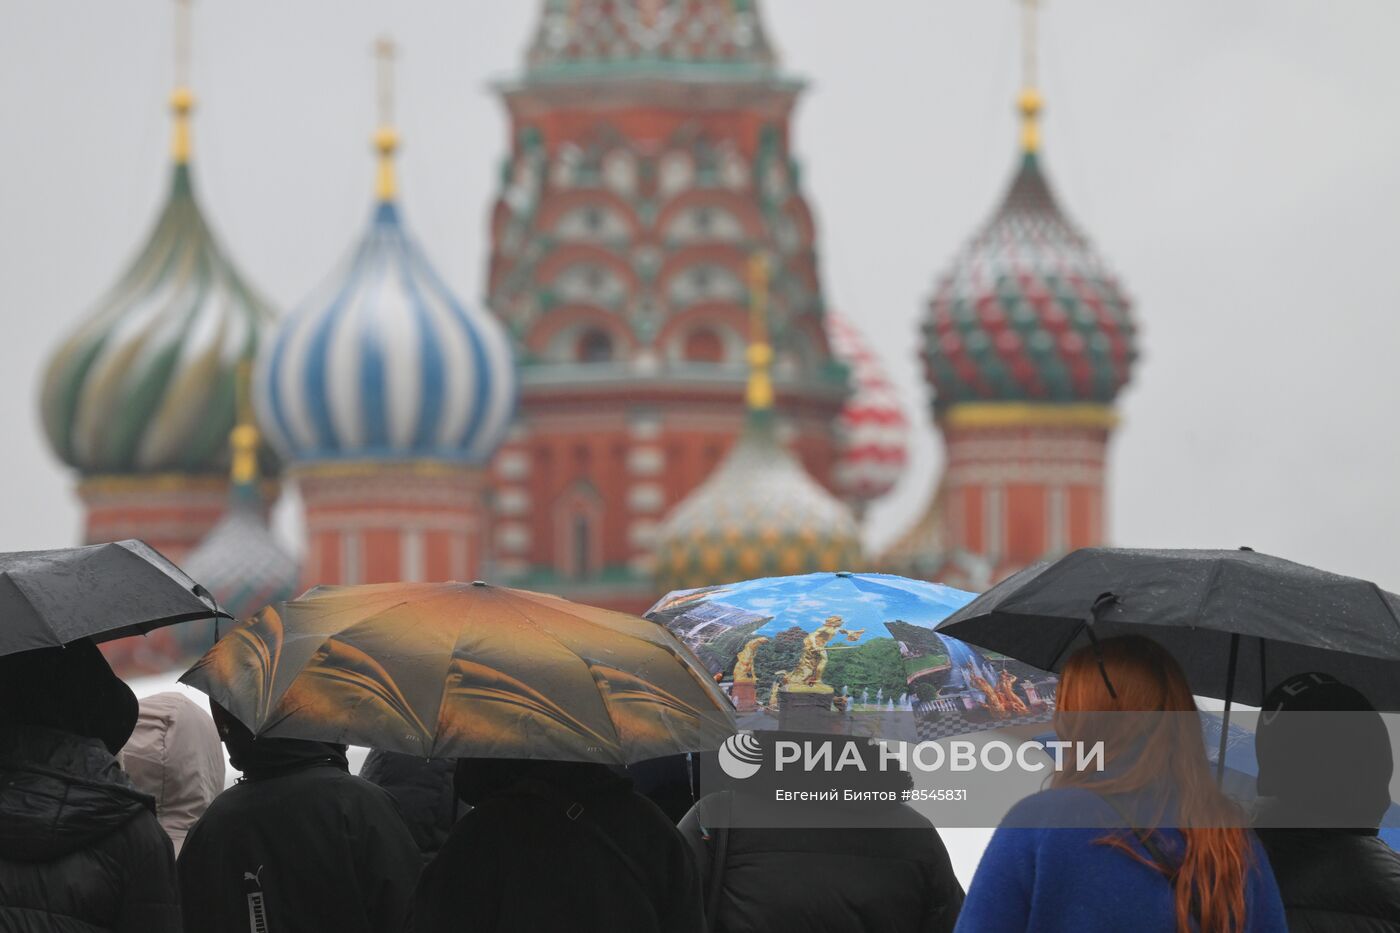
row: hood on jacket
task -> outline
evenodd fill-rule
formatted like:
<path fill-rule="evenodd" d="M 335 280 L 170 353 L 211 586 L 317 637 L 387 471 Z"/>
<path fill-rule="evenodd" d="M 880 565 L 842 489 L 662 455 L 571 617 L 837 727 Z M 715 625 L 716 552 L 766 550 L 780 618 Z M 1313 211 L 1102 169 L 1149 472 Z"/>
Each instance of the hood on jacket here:
<path fill-rule="evenodd" d="M 190 699 L 177 692 L 163 692 L 141 699 L 136 727 L 120 756 L 121 765 L 138 789 L 154 798 L 157 817 L 178 853 L 189 830 L 224 786 L 225 766 L 220 739 L 212 718 Z"/>
<path fill-rule="evenodd" d="M 84 848 L 115 831 L 144 810 L 155 810 L 152 799 L 138 791 L 100 740 L 40 726 L 0 725 L 0 859 L 29 862 L 47 862 Z"/>
<path fill-rule="evenodd" d="M 61 647 L 48 647 L 0 657 L 0 725 L 22 725 L 39 726 L 100 740 L 110 754 L 116 755 L 131 735 L 138 716 L 138 705 L 134 693 L 113 671 L 94 643 L 86 638 Z"/>
<path fill-rule="evenodd" d="M 1304 673 L 1291 677 L 1271 690 L 1261 705 L 1262 712 L 1254 735 L 1258 766 L 1256 785 L 1260 798 L 1274 798 L 1260 804 L 1260 825 L 1376 830 L 1391 803 L 1390 784 L 1393 772 L 1392 750 L 1385 721 L 1363 694 L 1323 673 Z"/>
<path fill-rule="evenodd" d="M 287 738 L 255 737 L 247 727 L 218 703 L 210 700 L 210 709 L 217 731 L 227 750 L 231 765 L 242 773 L 245 780 L 257 780 L 272 777 L 320 764 L 329 764 L 348 772 L 347 747 L 342 744 Z"/>

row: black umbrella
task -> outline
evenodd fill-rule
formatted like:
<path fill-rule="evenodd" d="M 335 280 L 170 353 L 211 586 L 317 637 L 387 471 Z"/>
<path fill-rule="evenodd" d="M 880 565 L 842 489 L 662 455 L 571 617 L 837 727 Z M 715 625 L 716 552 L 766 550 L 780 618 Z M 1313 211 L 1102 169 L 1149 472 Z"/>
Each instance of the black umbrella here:
<path fill-rule="evenodd" d="M 227 616 L 201 586 L 153 548 L 136 539 L 112 543 L 53 550 L 0 553 L 0 656 L 89 638 L 98 642 L 146 632 L 178 622 Z"/>
<path fill-rule="evenodd" d="M 1196 695 L 1224 698 L 1227 723 L 1232 700 L 1258 706 L 1271 686 L 1294 674 L 1320 670 L 1362 691 L 1379 710 L 1400 710 L 1400 598 L 1369 583 L 1248 550 L 1165 550 L 1088 548 L 1016 573 L 946 619 L 935 630 L 1043 669 L 1059 671 L 1073 650 L 1100 637 L 1139 633 L 1163 645 L 1180 662 Z"/>

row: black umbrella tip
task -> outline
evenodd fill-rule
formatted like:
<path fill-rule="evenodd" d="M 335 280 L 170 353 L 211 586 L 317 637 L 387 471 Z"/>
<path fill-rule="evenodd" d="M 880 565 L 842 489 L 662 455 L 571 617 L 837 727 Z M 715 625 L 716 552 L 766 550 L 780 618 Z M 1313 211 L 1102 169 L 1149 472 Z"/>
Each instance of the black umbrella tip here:
<path fill-rule="evenodd" d="M 1249 546 L 1239 546 L 1238 550 L 1246 552 L 1255 552 L 1255 549 Z"/>
<path fill-rule="evenodd" d="M 192 586 L 190 592 L 197 598 L 207 603 L 211 611 L 212 617 L 216 619 L 221 617 L 231 619 L 235 617 L 221 607 L 211 592 L 200 583 L 195 582 Z"/>

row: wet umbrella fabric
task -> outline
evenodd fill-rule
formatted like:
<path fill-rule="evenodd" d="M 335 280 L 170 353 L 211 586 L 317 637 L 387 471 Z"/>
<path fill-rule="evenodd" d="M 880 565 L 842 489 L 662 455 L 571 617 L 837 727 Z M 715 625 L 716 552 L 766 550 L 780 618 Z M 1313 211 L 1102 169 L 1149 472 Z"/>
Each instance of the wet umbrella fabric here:
<path fill-rule="evenodd" d="M 765 578 L 669 593 L 648 610 L 646 617 L 670 630 L 690 646 L 712 674 L 731 671 L 740 651 L 758 637 L 766 640 L 793 628 L 812 633 L 833 616 L 841 618 L 843 637 L 833 642 L 840 647 L 864 646 L 877 639 L 904 640 L 902 628 L 911 627 L 926 631 L 974 598 L 974 594 L 939 584 L 879 573 L 823 572 L 801 575 Z"/>
<path fill-rule="evenodd" d="M 66 644 L 85 637 L 97 642 L 144 633 L 173 623 L 224 616 L 201 586 L 156 550 L 137 540 L 53 550 L 0 553 L 0 655 Z"/>
<path fill-rule="evenodd" d="M 1379 709 L 1400 710 L 1400 598 L 1370 583 L 1247 550 L 1151 550 L 1096 548 L 1078 550 L 1055 562 L 1030 567 L 1008 578 L 938 624 L 936 631 L 1056 672 L 1075 649 L 1097 638 L 1121 634 L 1141 634 L 1165 646 L 1183 667 L 1195 694 L 1258 705 L 1271 686 L 1299 672 L 1322 671 L 1363 692 Z"/>
<path fill-rule="evenodd" d="M 445 583 L 318 588 L 300 599 L 269 607 L 233 630 L 180 679 L 210 695 L 257 734 L 361 745 L 437 758 L 468 756 L 573 760 L 620 764 L 681 752 L 715 748 L 736 730 L 728 703 L 687 650 L 667 632 L 644 620 L 538 593 L 477 584 Z"/>

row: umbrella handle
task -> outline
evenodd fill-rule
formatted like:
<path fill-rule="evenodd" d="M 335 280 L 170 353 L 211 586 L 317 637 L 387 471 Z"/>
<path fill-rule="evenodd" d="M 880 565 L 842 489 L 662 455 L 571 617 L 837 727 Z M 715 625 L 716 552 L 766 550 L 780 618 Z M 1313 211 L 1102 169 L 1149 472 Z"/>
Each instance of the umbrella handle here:
<path fill-rule="evenodd" d="M 1107 673 L 1102 654 L 1100 645 L 1091 623 L 1086 626 L 1086 632 L 1095 655 L 1099 671 L 1111 698 L 1116 700 L 1118 695 Z"/>
<path fill-rule="evenodd" d="M 1100 645 L 1094 629 L 1094 625 L 1102 613 L 1118 599 L 1114 594 L 1106 592 L 1097 597 L 1092 605 L 1085 629 L 1094 653 L 1099 671 L 1111 698 L 1116 700 L 1118 695 L 1107 673 Z"/>
<path fill-rule="evenodd" d="M 1216 775 L 1218 788 L 1222 786 L 1230 718 L 1237 666 L 1240 636 L 1237 632 L 1231 635 L 1223 713 L 1218 751 Z"/>

